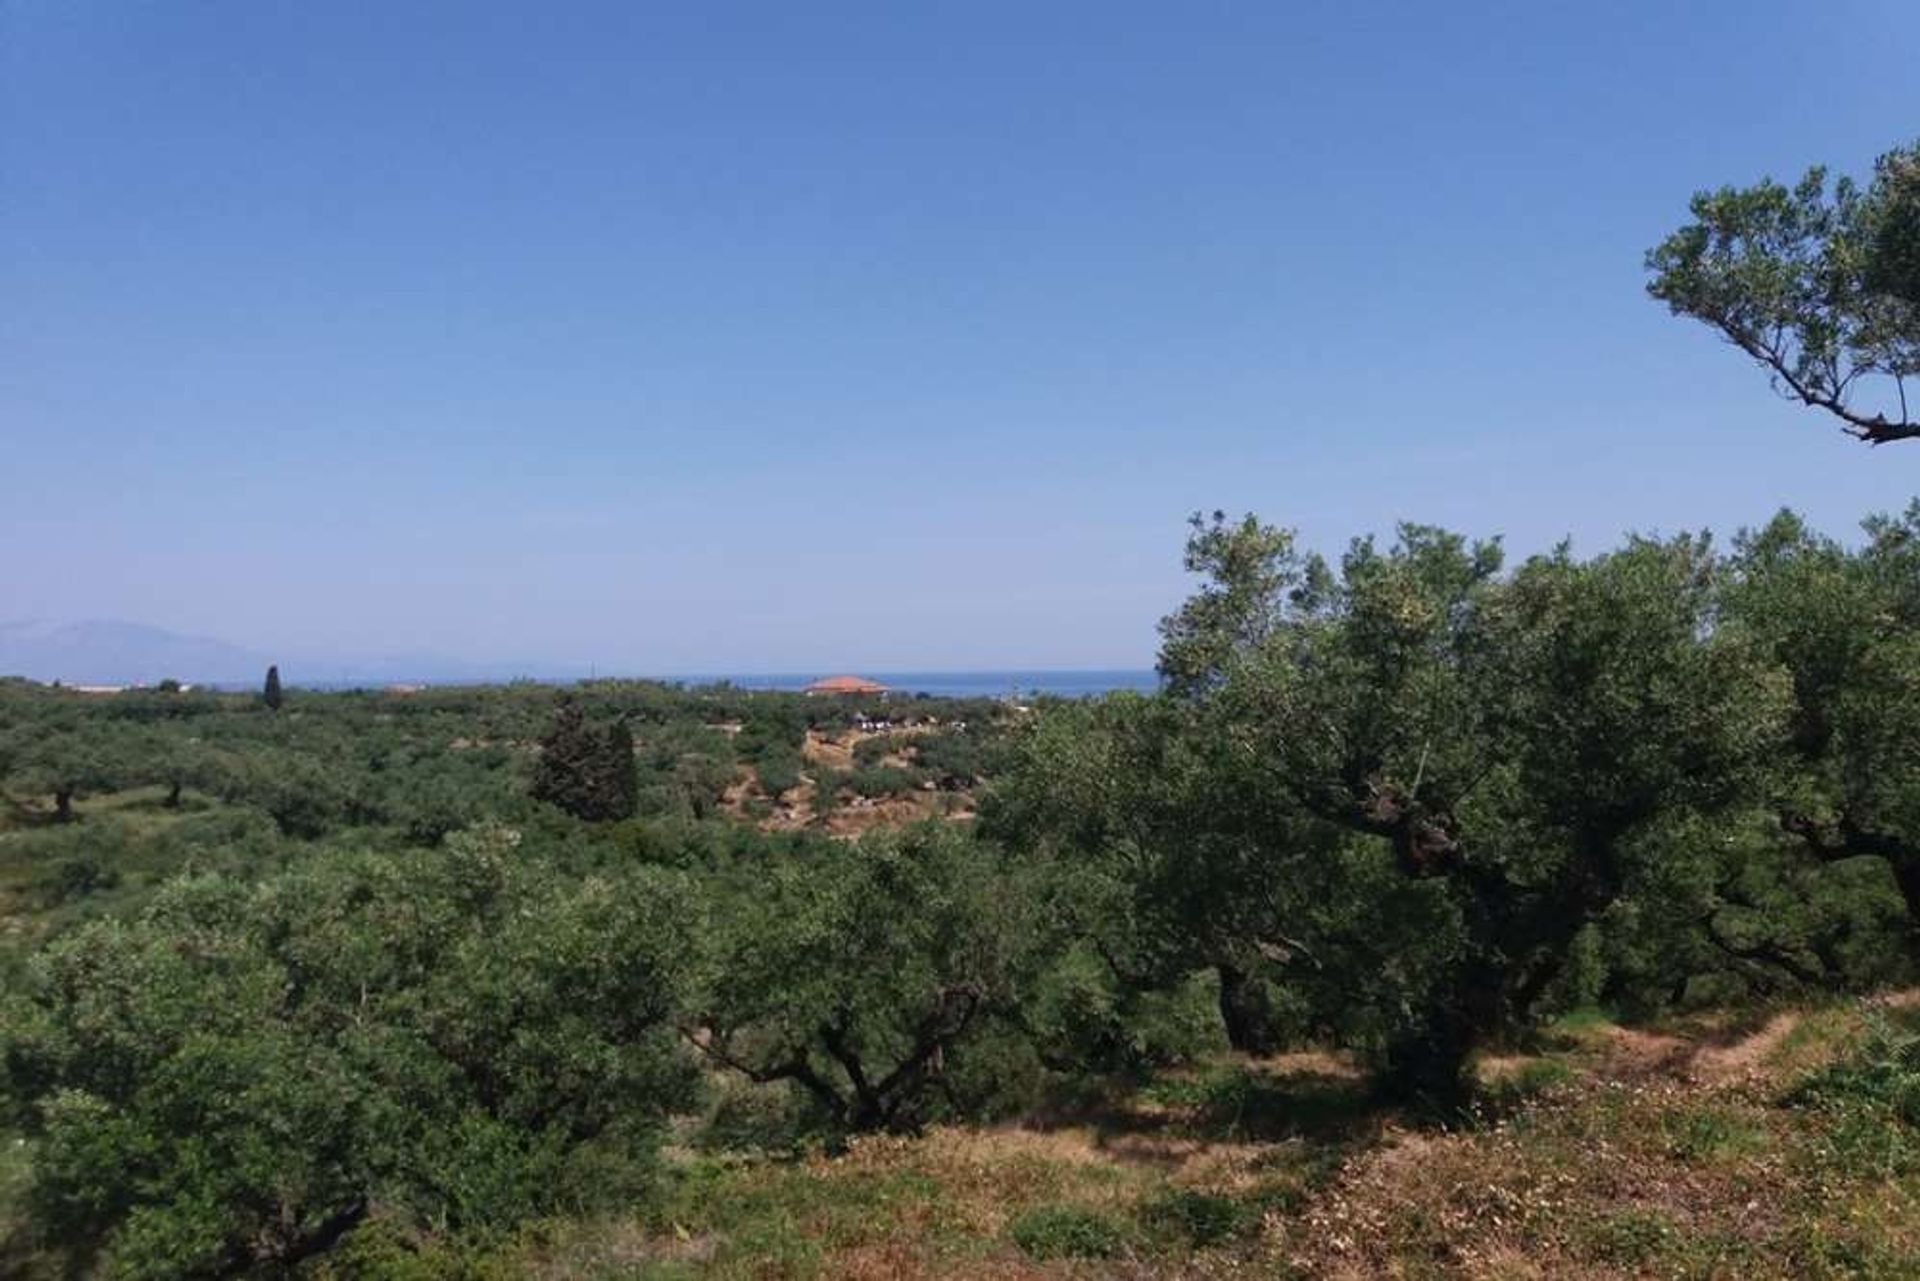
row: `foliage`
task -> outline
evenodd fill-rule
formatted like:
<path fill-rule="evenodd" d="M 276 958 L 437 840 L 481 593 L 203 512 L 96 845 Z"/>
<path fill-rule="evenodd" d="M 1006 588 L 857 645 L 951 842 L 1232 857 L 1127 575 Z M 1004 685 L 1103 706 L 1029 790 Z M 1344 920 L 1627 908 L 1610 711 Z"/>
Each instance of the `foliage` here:
<path fill-rule="evenodd" d="M 1197 1248 L 1216 1245 L 1251 1232 L 1258 1227 L 1259 1217 L 1255 1207 L 1223 1195 L 1182 1188 L 1170 1190 L 1141 1207 L 1140 1217 L 1146 1227 L 1160 1235 L 1183 1239 Z"/>
<path fill-rule="evenodd" d="M 1836 1121 L 1826 1154 L 1830 1162 L 1847 1169 L 1904 1173 L 1920 1170 L 1920 1031 L 1901 1026 L 1881 1012 L 1870 1012 L 1864 1035 L 1847 1055 L 1809 1075 L 1788 1096 L 1788 1102 L 1830 1114 Z"/>
<path fill-rule="evenodd" d="M 485 828 L 402 860 L 347 853 L 251 887 L 220 876 L 179 880 L 133 920 L 101 920 L 62 937 L 34 962 L 29 987 L 6 1003 L 3 1039 L 7 1099 L 35 1140 L 35 1199 L 48 1226 L 77 1240 L 103 1242 L 121 1272 L 159 1277 L 222 1270 L 253 1261 L 287 1263 L 328 1247 L 376 1203 L 421 1225 L 485 1228 L 593 1199 L 609 1159 L 644 1169 L 662 1117 L 689 1100 L 692 1078 L 669 1033 L 685 944 L 678 888 L 655 876 L 569 881 L 518 860 L 511 831 Z"/>
<path fill-rule="evenodd" d="M 587 724 L 584 711 L 576 700 L 564 697 L 556 708 L 552 727 L 540 743 L 540 754 L 533 771 L 531 794 L 537 799 L 552 803 L 575 817 L 590 821 L 608 821 L 632 817 L 638 805 L 638 782 L 634 767 L 634 738 L 624 719 L 617 719 L 598 732 Z"/>
<path fill-rule="evenodd" d="M 1029 907 L 1016 875 L 992 850 L 944 827 L 926 826 L 755 866 L 733 887 L 718 893 L 702 935 L 705 953 L 692 1038 L 713 1062 L 760 1082 L 789 1081 L 808 1092 L 834 1126 L 852 1130 L 908 1128 L 927 1118 L 942 1090 L 947 1061 L 1019 994 L 1030 964 Z"/>
<path fill-rule="evenodd" d="M 1789 674 L 1794 697 L 1789 733 L 1770 800 L 1780 825 L 1812 858 L 1828 863 L 1864 856 L 1886 861 L 1912 913 L 1920 907 L 1920 646 L 1920 503 L 1897 518 L 1880 517 L 1865 523 L 1866 544 L 1854 552 L 1811 532 L 1787 511 L 1741 539 L 1726 608 Z"/>
<path fill-rule="evenodd" d="M 917 789 L 917 781 L 910 771 L 892 765 L 875 765 L 854 770 L 847 782 L 856 795 L 869 798 L 878 798 L 908 794 Z"/>
<path fill-rule="evenodd" d="M 1124 1254 L 1128 1250 L 1130 1235 L 1124 1222 L 1094 1210 L 1074 1205 L 1040 1206 L 1019 1216 L 1009 1225 L 1009 1236 L 1022 1251 L 1034 1258 L 1044 1260 L 1064 1258 L 1108 1259 Z"/>
<path fill-rule="evenodd" d="M 802 781 L 802 763 L 798 753 L 790 750 L 763 753 L 756 766 L 756 773 L 761 789 L 768 797 L 777 798 L 799 786 Z"/>
<path fill-rule="evenodd" d="M 1468 1053 L 1488 1035 L 1524 1023 L 1563 970 L 1583 930 L 1603 920 L 1646 875 L 1646 854 L 1699 858 L 1702 849 L 1656 837 L 1727 813 L 1757 794 L 1786 721 L 1790 685 L 1748 634 L 1718 621 L 1720 563 L 1704 538 L 1641 541 L 1585 562 L 1562 549 L 1501 576 L 1499 548 L 1428 527 L 1403 526 L 1390 548 L 1357 539 L 1337 567 L 1298 552 L 1287 532 L 1219 517 L 1195 521 L 1187 560 L 1210 578 L 1163 629 L 1168 693 L 1157 699 L 1113 699 L 1034 730 L 989 828 L 1051 856 L 1083 893 L 1066 897 L 1082 926 L 1133 981 L 1158 984 L 1199 963 L 1217 968 L 1228 1033 L 1240 1048 L 1270 1049 L 1285 1025 L 1277 1007 L 1297 1001 L 1296 1026 L 1317 1027 L 1377 1056 L 1395 1086 L 1437 1099 L 1453 1095 Z"/>
<path fill-rule="evenodd" d="M 1920 372 L 1920 144 L 1883 154 L 1865 188 L 1844 177 L 1829 187 L 1825 170 L 1815 166 L 1792 189 L 1769 179 L 1749 187 L 1697 193 L 1690 207 L 1695 218 L 1648 254 L 1649 292 L 1676 313 L 1701 320 L 1766 368 L 1781 394 L 1834 414 L 1852 436 L 1876 444 L 1920 436 L 1920 421 L 1910 415 L 1903 380 Z M 1857 384 L 1874 378 L 1892 383 L 1878 411 L 1869 412 L 1851 403 Z"/>
<path fill-rule="evenodd" d="M 937 1220 L 937 1191 L 917 1172 L 872 1173 L 910 1130 L 934 1144 L 969 1142 L 947 1121 L 1067 1113 L 1096 1135 L 1129 1097 L 1152 1110 L 1124 1123 L 1205 1143 L 1306 1142 L 1320 1171 L 1386 1101 L 1415 1100 L 1488 1134 L 1575 1089 L 1559 1062 L 1495 1072 L 1478 1109 L 1461 1113 L 1476 1054 L 1536 1046 L 1535 1027 L 1576 1005 L 1624 1015 L 1893 984 L 1912 976 L 1920 883 L 1920 522 L 1919 506 L 1842 544 L 1784 513 L 1721 550 L 1703 536 L 1632 540 L 1593 557 L 1562 548 L 1509 567 L 1498 545 L 1415 524 L 1326 560 L 1256 520 L 1196 519 L 1186 559 L 1203 581 L 1163 625 L 1162 692 L 1011 706 L 954 700 L 850 701 L 638 682 L 458 689 L 307 694 L 273 717 L 253 691 L 80 693 L 0 680 L 0 1046 L 7 1122 L 22 1136 L 15 1205 L 55 1267 L 154 1275 L 361 1265 L 456 1276 L 569 1264 L 535 1257 L 557 1221 L 706 1226 L 663 1266 L 814 1269 L 888 1213 Z M 981 1221 L 994 1242 L 1087 1257 L 1256 1248 L 1259 1213 L 1306 1192 L 1171 1182 L 1149 1167 L 1115 1200 L 1076 1157 L 1020 1169 Z M 1805 1158 L 1828 1181 L 1849 1161 L 1907 1174 L 1906 1053 L 1887 1044 L 1792 1097 L 1825 1146 Z M 1741 1169 L 1771 1127 L 1744 1097 L 1666 1108 L 1633 1141 L 1666 1162 Z M 1673 1264 L 1687 1247 L 1658 1220 L 1614 1216 L 1570 1226 L 1567 1257 Z M 860 799 L 933 791 L 980 818 L 845 835 L 910 807 Z M 1331 1050 L 1338 1070 L 1297 1070 L 1290 1059 L 1217 1055 Z M 1277 1144 L 1232 1164 L 1253 1181 L 1297 1149 Z M 678 1172 L 662 1175 L 652 1157 L 670 1122 Z M 822 1140 L 846 1162 L 844 1180 L 810 1151 Z M 1844 1245 L 1790 1251 L 1815 1270 Z"/>

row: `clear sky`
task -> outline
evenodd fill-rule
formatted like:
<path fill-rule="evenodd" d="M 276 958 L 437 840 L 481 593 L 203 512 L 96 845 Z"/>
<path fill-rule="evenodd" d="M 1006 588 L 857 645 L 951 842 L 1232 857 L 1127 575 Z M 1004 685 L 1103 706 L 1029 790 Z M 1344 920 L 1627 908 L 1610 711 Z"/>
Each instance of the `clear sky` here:
<path fill-rule="evenodd" d="M 1642 296 L 1642 252 L 1682 219 L 1692 190 L 1827 163 L 1850 173 L 1920 132 L 1920 6 L 1905 0 L 1641 4 L 617 3 L 7 0 L 0 21 L 0 619 L 125 618 L 285 651 L 435 650 L 466 658 L 584 662 L 635 672 L 1146 665 L 1156 619 L 1180 599 L 1183 517 L 1194 509 L 1254 510 L 1327 549 L 1404 517 L 1503 535 L 1522 554 L 1567 535 L 1594 551 L 1628 530 L 1733 529 L 1791 503 L 1837 534 L 1920 491 L 1920 446 L 1870 451 L 1773 396 L 1744 358 Z"/>

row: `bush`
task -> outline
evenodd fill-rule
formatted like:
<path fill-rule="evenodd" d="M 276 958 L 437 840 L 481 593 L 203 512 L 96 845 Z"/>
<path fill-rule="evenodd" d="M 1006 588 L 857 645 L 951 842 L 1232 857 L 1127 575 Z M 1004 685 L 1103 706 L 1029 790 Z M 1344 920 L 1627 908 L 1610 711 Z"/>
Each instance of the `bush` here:
<path fill-rule="evenodd" d="M 1137 1073 L 1187 1062 L 1209 1051 L 1224 1048 L 1215 990 L 1206 976 L 1195 976 L 1168 991 L 1139 990 L 1121 984 L 1105 961 L 1091 948 L 1082 944 L 1066 952 L 1041 979 L 1024 1012 L 1027 1024 L 1049 1063 L 1061 1070 L 1084 1070 L 1106 1073 Z"/>
<path fill-rule="evenodd" d="M 1175 1235 L 1198 1247 L 1215 1245 L 1249 1233 L 1258 1227 L 1261 1217 L 1255 1208 L 1227 1196 L 1186 1189 L 1174 1189 L 1148 1202 L 1140 1210 L 1141 1222 L 1157 1235 Z"/>
<path fill-rule="evenodd" d="M 94 855 L 84 855 L 55 864 L 49 896 L 56 903 L 84 896 L 99 890 L 113 889 L 120 884 L 120 873 Z"/>
<path fill-rule="evenodd" d="M 915 776 L 909 771 L 896 766 L 878 765 L 855 770 L 849 779 L 849 783 L 855 793 L 863 797 L 876 798 L 908 794 L 916 790 L 918 786 Z"/>
<path fill-rule="evenodd" d="M 859 740 L 852 747 L 852 757 L 856 766 L 863 769 L 879 766 L 887 756 L 900 752 L 905 745 L 904 736 L 881 734 Z"/>
<path fill-rule="evenodd" d="M 956 789 L 970 786 L 990 770 L 989 752 L 977 736 L 961 731 L 944 731 L 919 737 L 914 743 L 914 763 L 933 776 L 944 789 Z"/>
<path fill-rule="evenodd" d="M 762 757 L 755 767 L 760 787 L 768 797 L 777 798 L 801 784 L 801 757 L 790 751 L 774 751 Z"/>
<path fill-rule="evenodd" d="M 795 1150 L 803 1140 L 820 1129 L 824 1118 L 804 1093 L 785 1082 L 760 1085 L 736 1076 L 720 1077 L 713 1090 L 713 1102 L 706 1119 L 693 1139 L 696 1147 L 706 1151 L 781 1153 Z"/>
<path fill-rule="evenodd" d="M 1023 1252 L 1036 1259 L 1077 1258 L 1110 1259 L 1126 1253 L 1131 1242 L 1131 1235 L 1122 1221 L 1085 1207 L 1063 1204 L 1044 1206 L 1025 1212 L 1013 1220 L 1009 1229 L 1012 1240 Z"/>
<path fill-rule="evenodd" d="M 1867 1035 L 1850 1055 L 1804 1079 L 1787 1097 L 1788 1104 L 1817 1109 L 1835 1117 L 1823 1154 L 1834 1164 L 1844 1169 L 1883 1171 L 1890 1176 L 1920 1171 L 1920 1033 L 1897 1026 L 1884 1014 L 1874 1010 L 1869 1013 Z"/>

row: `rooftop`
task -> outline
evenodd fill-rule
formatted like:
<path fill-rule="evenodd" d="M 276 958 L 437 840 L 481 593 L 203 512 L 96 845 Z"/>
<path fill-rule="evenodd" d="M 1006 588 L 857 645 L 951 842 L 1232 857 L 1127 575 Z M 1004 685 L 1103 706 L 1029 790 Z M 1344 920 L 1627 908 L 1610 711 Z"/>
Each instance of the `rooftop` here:
<path fill-rule="evenodd" d="M 849 675 L 835 675 L 816 680 L 805 687 L 806 693 L 837 694 L 875 694 L 887 692 L 887 687 L 870 679 Z"/>

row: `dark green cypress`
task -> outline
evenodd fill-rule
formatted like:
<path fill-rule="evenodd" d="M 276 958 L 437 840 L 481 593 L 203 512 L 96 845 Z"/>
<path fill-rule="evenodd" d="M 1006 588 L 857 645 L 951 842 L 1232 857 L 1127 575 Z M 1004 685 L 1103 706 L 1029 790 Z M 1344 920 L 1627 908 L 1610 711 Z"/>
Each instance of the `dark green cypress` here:
<path fill-rule="evenodd" d="M 638 802 L 638 778 L 633 765 L 634 741 L 623 717 L 599 732 L 588 725 L 582 707 L 570 696 L 564 696 L 556 709 L 553 725 L 540 743 L 541 753 L 534 767 L 531 790 L 533 796 L 586 821 L 606 821 L 632 817 Z"/>
<path fill-rule="evenodd" d="M 634 740 L 625 718 L 621 716 L 607 729 L 601 753 L 601 783 L 599 801 L 599 817 L 613 820 L 629 818 L 636 812 L 638 803 L 638 777 L 634 767 Z"/>

